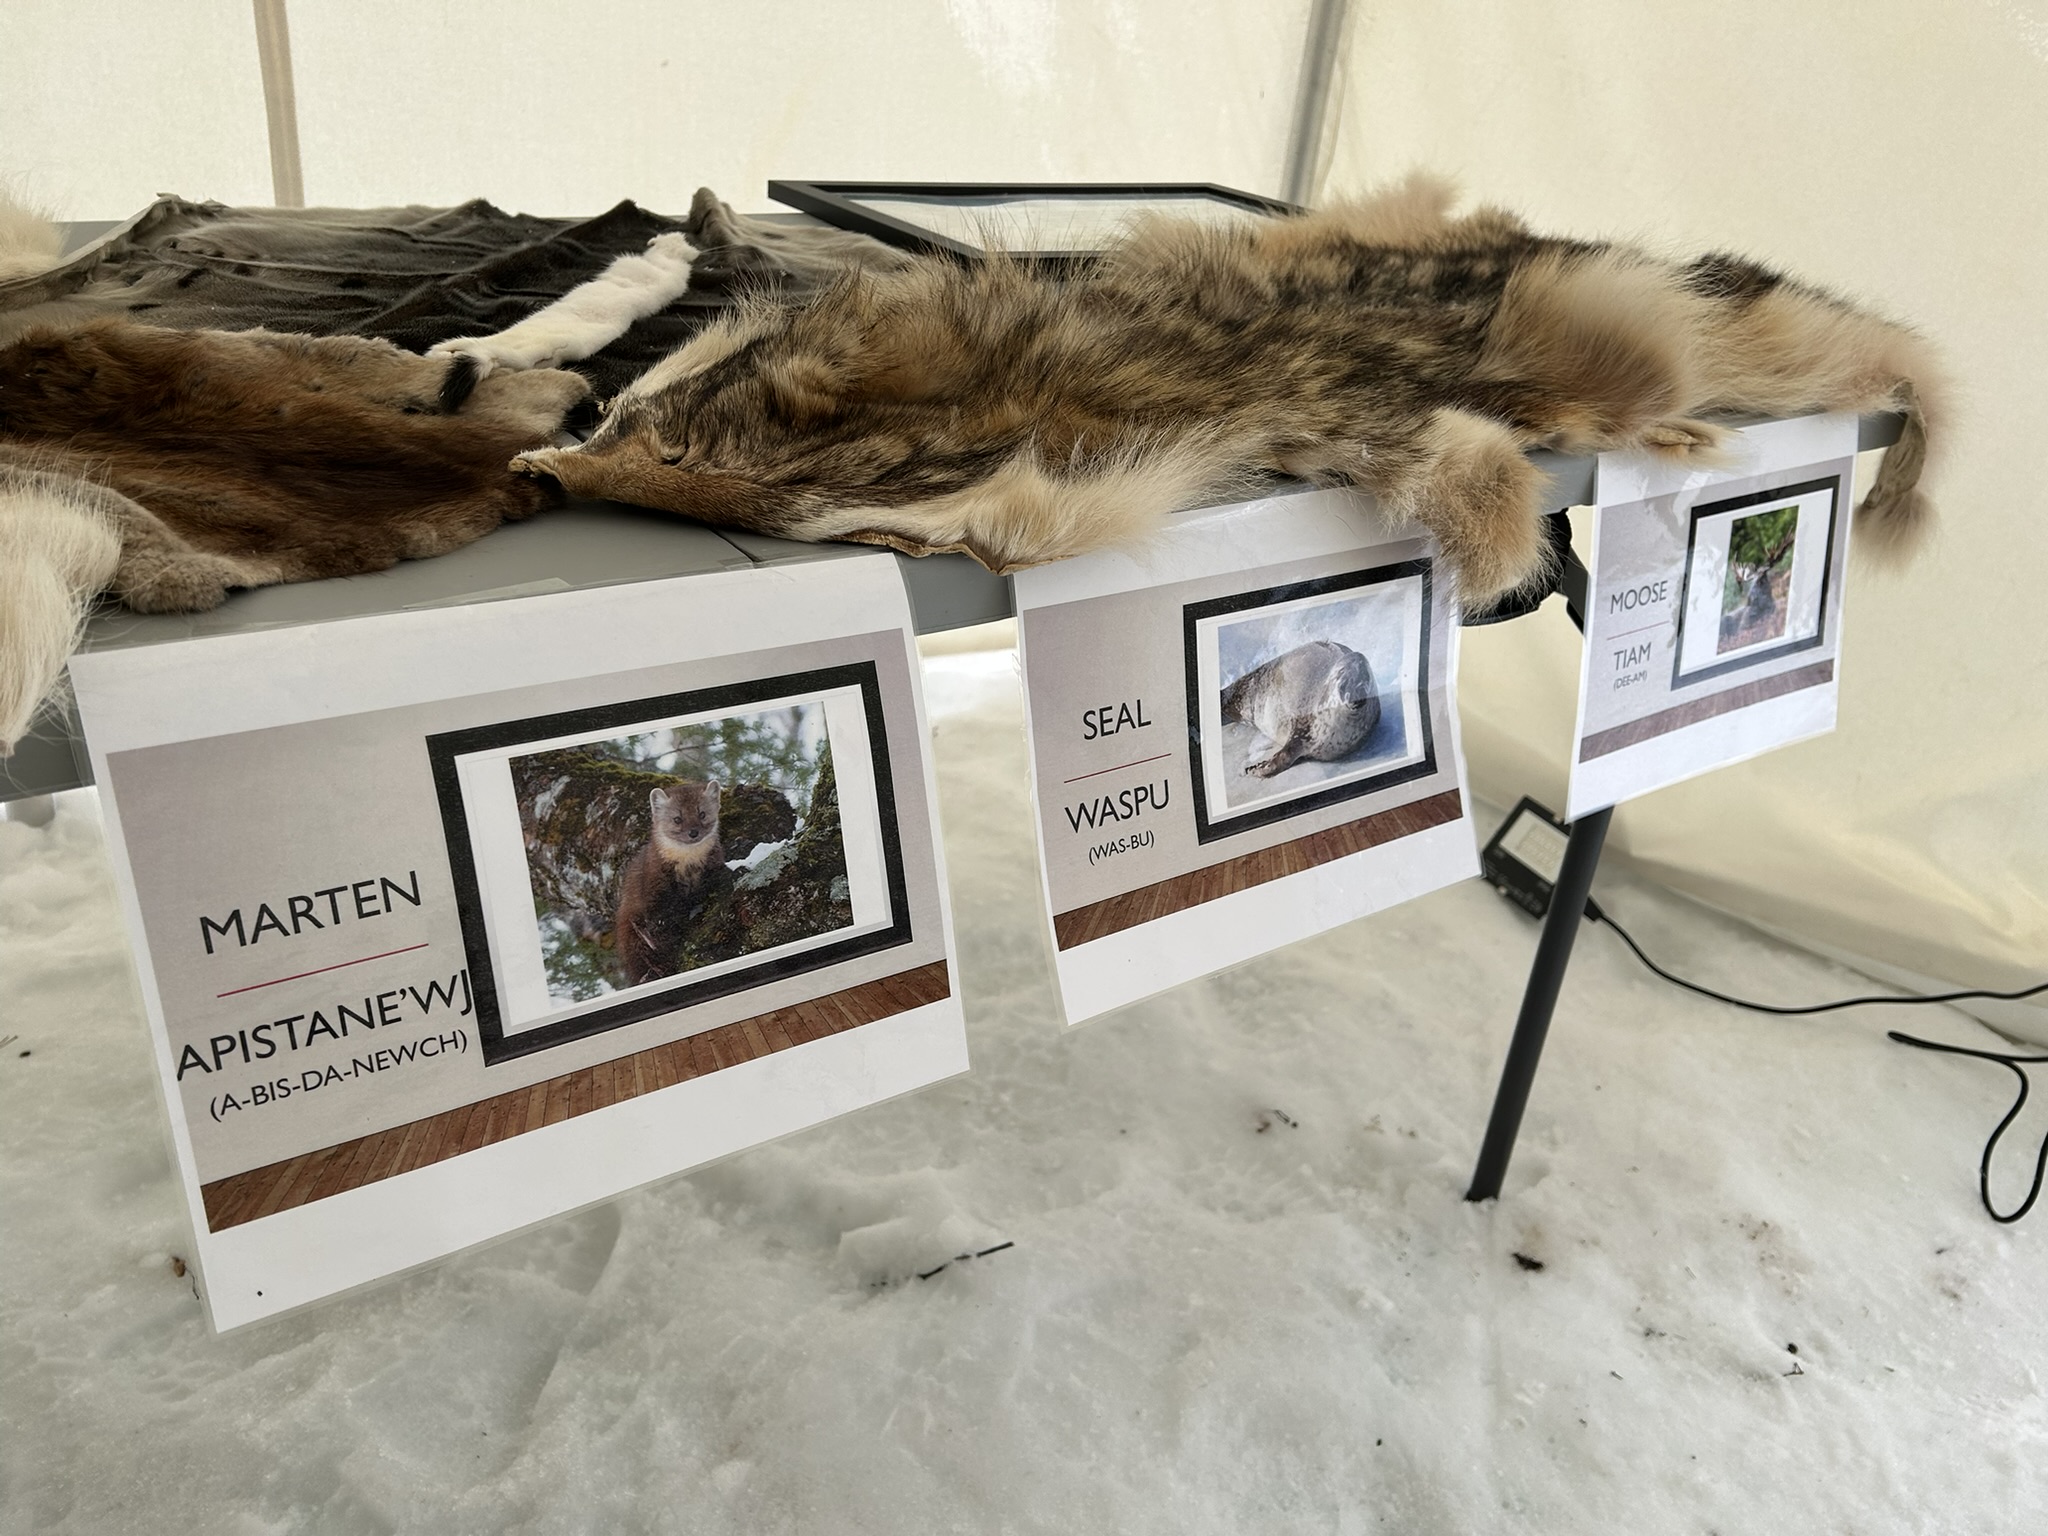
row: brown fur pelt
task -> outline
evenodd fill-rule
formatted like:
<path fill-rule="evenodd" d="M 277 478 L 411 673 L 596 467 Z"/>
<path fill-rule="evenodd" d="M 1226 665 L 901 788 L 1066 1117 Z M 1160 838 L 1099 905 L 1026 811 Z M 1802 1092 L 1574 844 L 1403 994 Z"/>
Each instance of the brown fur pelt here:
<path fill-rule="evenodd" d="M 1266 472 L 1359 486 L 1436 535 L 1471 604 L 1535 578 L 1545 557 L 1543 477 L 1524 455 L 1538 445 L 1581 451 L 1640 449 L 1710 463 L 1728 435 L 1709 415 L 1905 408 L 1909 423 L 1860 513 L 1862 545 L 1902 551 L 1928 518 L 1917 483 L 1925 457 L 1933 367 L 1914 333 L 1736 256 L 1711 255 L 1681 266 L 1628 247 L 1543 237 L 1497 208 L 1455 216 L 1449 187 L 1419 176 L 1382 195 L 1298 217 L 1219 227 L 1162 218 L 1140 224 L 1086 278 L 1064 281 L 1017 262 L 923 259 L 900 270 L 852 272 L 802 308 L 762 300 L 709 328 L 616 397 L 587 445 L 525 453 L 515 465 L 583 494 L 631 501 L 720 525 L 803 539 L 856 539 L 918 553 L 963 549 L 997 571 L 1040 563 L 1129 539 L 1169 511 L 1227 494 Z"/>
<path fill-rule="evenodd" d="M 506 471 L 510 456 L 548 441 L 589 387 L 574 374 L 546 369 L 474 381 L 474 367 L 465 359 L 423 358 L 378 340 L 252 332 L 174 331 L 105 320 L 73 329 L 33 329 L 0 350 L 0 473 L 70 480 L 116 524 L 121 546 L 110 590 L 141 612 L 213 608 L 233 588 L 381 570 L 403 559 L 444 553 L 559 499 L 556 488 Z"/>

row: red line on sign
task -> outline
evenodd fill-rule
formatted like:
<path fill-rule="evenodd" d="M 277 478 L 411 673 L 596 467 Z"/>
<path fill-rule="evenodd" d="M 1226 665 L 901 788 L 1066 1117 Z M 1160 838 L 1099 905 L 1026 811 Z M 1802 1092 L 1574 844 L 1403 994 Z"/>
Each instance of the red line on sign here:
<path fill-rule="evenodd" d="M 411 952 L 429 947 L 426 942 L 409 946 L 280 978 L 234 989 L 215 995 L 221 998 L 343 968 L 375 960 Z"/>
<path fill-rule="evenodd" d="M 1156 755 L 1082 775 L 1062 781 L 1065 784 L 1070 784 L 1084 779 L 1159 760 L 1171 756 L 1171 753 L 1162 753 Z"/>

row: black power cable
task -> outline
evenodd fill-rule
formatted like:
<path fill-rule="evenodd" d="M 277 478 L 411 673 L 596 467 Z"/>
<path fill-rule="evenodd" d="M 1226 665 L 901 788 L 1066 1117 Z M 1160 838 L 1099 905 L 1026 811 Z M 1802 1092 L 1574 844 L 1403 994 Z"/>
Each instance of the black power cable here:
<path fill-rule="evenodd" d="M 1864 1005 L 1920 1005 L 1971 999 L 2015 1001 L 2048 991 L 2048 982 L 2012 991 L 1969 989 L 1934 995 L 1869 995 L 1810 1005 L 1790 1006 L 1765 1004 L 1730 996 L 1674 975 L 1653 961 L 1626 930 L 1589 897 L 1586 905 L 1585 918 L 1611 927 L 1644 966 L 1660 978 L 1687 991 L 1743 1009 L 1779 1016 L 1811 1015 Z M 2003 1225 L 2017 1222 L 2032 1210 L 2048 1177 L 2048 1136 L 2043 1137 L 2030 1190 L 2022 1203 L 2011 1212 L 2002 1214 L 1994 1207 L 1990 1191 L 1991 1166 L 1998 1143 L 2026 1105 L 2032 1088 L 2024 1064 L 2048 1064 L 2048 1056 L 1993 1052 L 1925 1040 L 1893 1030 L 1887 1032 L 1890 1040 L 1918 1048 L 1993 1062 L 2010 1068 L 2020 1081 L 2017 1097 L 1986 1143 L 1980 1165 L 1980 1198 L 1988 1215 Z"/>
<path fill-rule="evenodd" d="M 1663 979 L 1686 990 L 1748 1010 L 1777 1015 L 1808 1015 L 1864 1005 L 1921 1005 L 1976 998 L 1999 1000 L 2020 1000 L 2048 990 L 2048 981 L 2012 992 L 1972 989 L 1929 995 L 1870 995 L 1811 1005 L 1787 1006 L 1764 1004 L 1733 997 L 1686 980 L 1667 971 L 1648 957 L 1627 931 L 1589 897 L 1585 908 L 1588 921 L 1602 922 L 1613 929 L 1646 967 Z"/>
<path fill-rule="evenodd" d="M 2048 1172 L 2048 1136 L 2044 1136 L 2029 1192 L 2020 1205 L 2010 1213 L 2000 1214 L 1993 1204 L 1990 1191 L 1991 1166 L 1997 1145 L 2005 1132 L 2020 1114 L 2030 1095 L 2030 1081 L 2022 1063 L 2048 1063 L 2048 1055 L 2018 1055 L 1985 1051 L 1921 1039 L 1896 1031 L 1888 1031 L 1888 1038 L 1917 1048 L 1996 1062 L 2012 1070 L 2020 1083 L 2014 1103 L 1987 1141 L 1980 1164 L 1980 1197 L 1987 1212 L 1995 1222 L 2007 1224 L 2016 1222 L 2028 1214 L 2039 1196 Z"/>

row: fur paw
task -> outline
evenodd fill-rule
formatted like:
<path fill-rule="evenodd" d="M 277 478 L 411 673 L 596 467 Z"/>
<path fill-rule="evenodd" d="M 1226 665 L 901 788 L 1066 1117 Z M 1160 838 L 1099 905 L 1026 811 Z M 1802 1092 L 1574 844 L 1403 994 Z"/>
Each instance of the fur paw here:
<path fill-rule="evenodd" d="M 688 268 L 697 254 L 683 234 L 675 232 L 669 232 L 652 237 L 646 249 L 645 258 L 661 265 L 680 268 Z"/>
<path fill-rule="evenodd" d="M 454 338 L 428 348 L 426 356 L 446 358 L 467 357 L 475 367 L 475 379 L 479 382 L 495 369 L 497 360 L 491 344 L 498 338 L 492 337 Z"/>
<path fill-rule="evenodd" d="M 573 356 L 569 349 L 580 336 L 582 328 L 560 323 L 550 324 L 541 317 L 537 317 L 493 336 L 451 339 L 430 349 L 428 356 L 466 356 L 476 364 L 478 381 L 498 371 L 522 371 L 540 368 L 552 368 Z"/>
<path fill-rule="evenodd" d="M 202 552 L 189 551 L 149 551 L 124 557 L 113 584 L 114 592 L 129 609 L 141 613 L 205 611 L 219 606 L 232 588 L 266 584 L 278 577 L 252 569 L 252 563 Z"/>
<path fill-rule="evenodd" d="M 1543 530 L 1541 498 L 1547 481 L 1523 455 L 1520 442 L 1502 423 L 1461 411 L 1439 410 L 1424 436 L 1429 461 L 1394 489 L 1389 510 L 1423 525 L 1436 536 L 1446 563 L 1455 574 L 1462 603 L 1475 609 L 1543 576 L 1551 552 Z"/>
<path fill-rule="evenodd" d="M 497 376 L 478 389 L 470 404 L 470 414 L 479 418 L 491 418 L 519 430 L 533 440 L 545 440 L 560 428 L 567 414 L 592 394 L 588 382 L 575 372 L 555 369 L 536 369 Z"/>
<path fill-rule="evenodd" d="M 1732 435 L 1727 430 L 1706 422 L 1683 418 L 1670 418 L 1651 423 L 1641 434 L 1641 441 L 1646 448 L 1660 456 L 1703 466 L 1715 466 L 1722 462 Z"/>

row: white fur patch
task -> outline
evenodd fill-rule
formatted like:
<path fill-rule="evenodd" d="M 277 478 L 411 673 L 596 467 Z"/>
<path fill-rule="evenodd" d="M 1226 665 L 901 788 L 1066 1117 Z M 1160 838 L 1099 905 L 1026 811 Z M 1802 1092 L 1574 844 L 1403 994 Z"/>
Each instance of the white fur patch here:
<path fill-rule="evenodd" d="M 35 275 L 60 265 L 64 240 L 56 225 L 42 214 L 16 201 L 0 188 L 0 283 Z"/>
<path fill-rule="evenodd" d="M 120 555 L 120 535 L 108 516 L 84 498 L 69 496 L 52 477 L 38 477 L 28 484 L 0 482 L 0 755 L 11 753 L 54 688 L 77 641 L 87 606 L 113 577 Z"/>
<path fill-rule="evenodd" d="M 493 336 L 447 340 L 428 350 L 434 356 L 468 355 L 477 361 L 480 379 L 498 370 L 512 371 L 555 366 L 587 358 L 625 333 L 636 321 L 659 312 L 687 291 L 694 251 L 679 233 L 656 236 L 644 254 L 619 257 L 599 275 L 535 314 Z"/>

